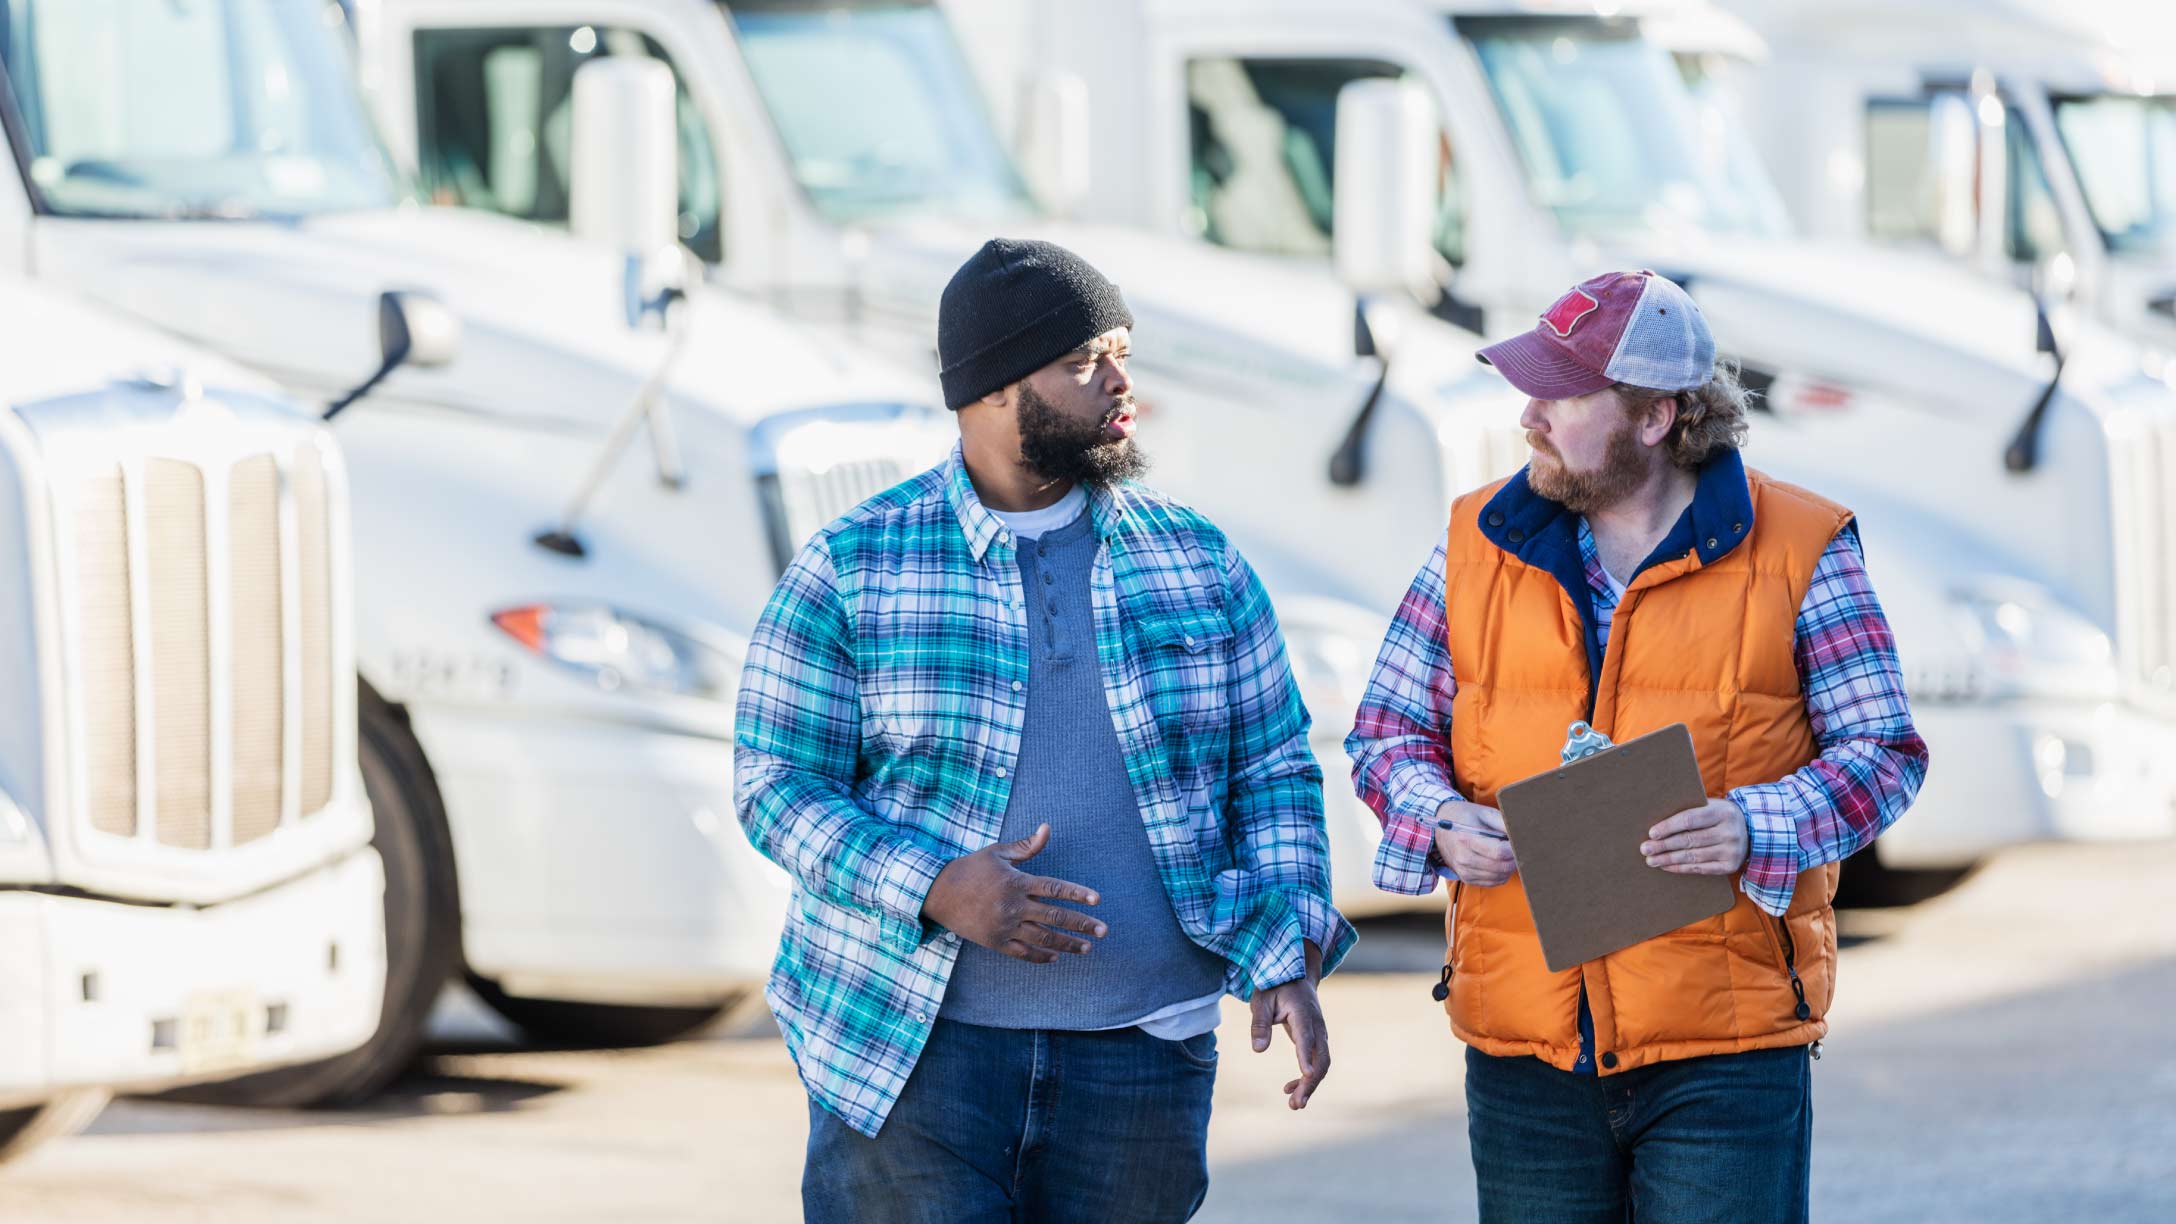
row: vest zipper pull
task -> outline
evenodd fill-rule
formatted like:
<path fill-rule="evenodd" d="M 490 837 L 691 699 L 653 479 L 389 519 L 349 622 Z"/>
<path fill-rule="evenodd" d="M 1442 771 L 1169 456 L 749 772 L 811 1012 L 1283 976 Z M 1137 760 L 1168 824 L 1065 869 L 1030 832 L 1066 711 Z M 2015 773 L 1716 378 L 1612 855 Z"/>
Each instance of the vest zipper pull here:
<path fill-rule="evenodd" d="M 1441 971 L 1438 983 L 1431 990 L 1432 997 L 1439 1003 L 1447 1000 L 1450 992 L 1449 983 L 1453 975 L 1453 967 L 1449 964 L 1445 964 Z"/>
<path fill-rule="evenodd" d="M 1777 926 L 1780 932 L 1790 984 L 1796 1000 L 1793 1012 L 1796 1019 L 1802 1022 L 1809 1020 L 1812 1013 L 1806 998 L 1804 987 L 1795 967 L 1795 942 L 1790 934 L 1787 918 L 1776 918 Z"/>
<path fill-rule="evenodd" d="M 1822 1056 L 1822 1045 L 1821 1041 L 1817 1040 L 1811 1043 L 1810 1050 L 1811 1058 L 1815 1061 L 1819 1061 Z"/>

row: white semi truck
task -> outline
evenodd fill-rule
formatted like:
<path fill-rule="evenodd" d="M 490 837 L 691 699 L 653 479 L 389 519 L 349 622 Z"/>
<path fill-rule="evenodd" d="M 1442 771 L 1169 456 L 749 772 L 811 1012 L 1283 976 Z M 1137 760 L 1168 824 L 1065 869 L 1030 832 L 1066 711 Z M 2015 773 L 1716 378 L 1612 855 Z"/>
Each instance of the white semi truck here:
<path fill-rule="evenodd" d="M 787 904 L 784 877 L 747 846 L 731 815 L 731 703 L 741 647 L 791 549 L 827 519 L 940 457 L 954 431 L 928 379 L 879 365 L 750 301 L 684 277 L 671 243 L 676 218 L 670 89 L 649 73 L 586 74 L 576 155 L 607 191 L 585 201 L 580 239 L 499 217 L 418 206 L 381 147 L 355 85 L 341 8 L 311 0 L 0 0 L 0 113 L 19 173 L 0 186 L 0 271 L 81 294 L 262 373 L 299 399 L 334 406 L 353 497 L 359 752 L 378 799 L 377 845 L 386 867 L 387 987 L 380 1031 L 351 1057 L 213 1089 L 216 1100 L 327 1102 L 368 1094 L 409 1060 L 441 985 L 464 969 L 492 1004 L 531 1032 L 590 1040 L 653 1041 L 695 1027 L 761 982 Z"/>
<path fill-rule="evenodd" d="M 1114 272 L 1142 316 L 1136 365 L 1156 405 L 1141 434 L 1162 460 L 1157 480 L 1230 524 L 1278 593 L 1304 674 L 1334 677 L 1315 686 L 1324 771 L 1335 779 L 1356 670 L 1455 494 L 1524 461 L 1514 408 L 1471 361 L 1469 333 L 1429 328 L 1426 315 L 1495 334 L 1524 328 L 1566 285 L 1607 266 L 1653 266 L 1689 283 L 1772 409 L 1756 427 L 1756 462 L 1818 485 L 1861 509 L 1870 559 L 1898 625 L 1922 727 L 1944 759 L 1985 764 L 1937 771 L 1912 818 L 1881 841 L 1883 863 L 1953 869 L 2004 843 L 2042 836 L 2120 836 L 2168 830 L 2175 782 L 2157 747 L 2176 725 L 2176 635 L 2165 612 L 2176 569 L 2166 539 L 2170 394 L 2129 347 L 2087 324 L 2065 338 L 2062 371 L 2037 351 L 2034 303 L 1939 269 L 1917 270 L 1791 239 L 1785 209 L 1742 143 L 1707 124 L 1648 23 L 1728 23 L 1701 4 L 1588 6 L 1408 0 L 1128 0 L 1088 5 L 956 0 L 1043 201 L 1103 224 L 1056 224 L 1034 205 L 932 5 L 691 0 L 360 0 L 363 61 L 391 142 L 435 197 L 553 222 L 581 178 L 562 146 L 568 73 L 593 56 L 658 60 L 677 74 L 688 233 L 724 278 L 807 313 L 830 311 L 874 344 L 926 345 L 938 285 L 976 239 L 998 229 L 1058 237 Z M 1341 899 L 1366 885 L 1351 851 L 1337 854 Z M 2024 435 L 2028 470 L 2006 471 L 2003 452 Z M 1367 169 L 1338 174 L 1341 144 Z"/>
<path fill-rule="evenodd" d="M 89 1122 L 111 1093 L 150 1091 L 343 1054 L 364 1044 L 377 1026 L 383 984 L 382 873 L 355 744 L 353 589 L 345 469 L 330 433 L 307 407 L 273 396 L 261 378 L 7 274 L 0 286 L 0 636 L 0 1161 Z"/>
<path fill-rule="evenodd" d="M 1903 0 L 1806 5 L 1740 0 L 1732 6 L 1762 33 L 1768 54 L 1738 54 L 1724 48 L 1681 47 L 1689 71 L 1712 82 L 1741 112 L 1792 212 L 1809 234 L 1866 240 L 1951 260 L 1995 281 L 2058 291 L 2087 313 L 2146 344 L 2173 386 L 2176 350 L 2176 12 L 2151 4 L 2057 3 L 2052 0 Z"/>
<path fill-rule="evenodd" d="M 1840 497 L 1860 510 L 1869 562 L 1898 630 L 1916 715 L 1938 761 L 1912 815 L 1878 843 L 1881 864 L 1953 869 L 2006 842 L 2051 836 L 2126 837 L 2176 832 L 2176 775 L 2165 750 L 2176 728 L 2176 401 L 2145 353 L 2089 320 L 2040 326 L 2031 297 L 1945 268 L 1799 239 L 1746 141 L 1693 94 L 1660 39 L 1745 38 L 1744 24 L 1702 3 L 1565 4 L 1536 0 L 1125 0 L 1095 5 L 947 0 L 971 24 L 996 94 L 1023 98 L 1069 85 L 1086 96 L 1096 129 L 1083 152 L 1036 146 L 1070 134 L 1023 109 L 1019 125 L 1030 162 L 1092 165 L 1083 214 L 1231 248 L 1322 262 L 1397 225 L 1417 180 L 1434 214 L 1433 233 L 1410 252 L 1406 276 L 1442 315 L 1495 335 L 1522 330 L 1568 285 L 1607 267 L 1655 267 L 1687 285 L 1769 409 L 1754 426 L 1753 461 Z M 1444 437 L 1464 442 L 1463 485 L 1511 470 L 1525 457 L 1512 422 L 1446 414 Z M 1345 121 L 1346 90 L 1385 82 L 1405 91 L 1426 135 L 1416 141 Z M 1348 143 L 1374 150 L 1346 167 Z"/>
<path fill-rule="evenodd" d="M 1313 746 L 1328 778 L 1334 895 L 1352 913 L 1400 904 L 1368 883 L 1379 825 L 1345 788 L 1342 743 L 1383 628 L 1460 479 L 1463 445 L 1440 434 L 1446 405 L 1471 400 L 1509 421 L 1518 403 L 1471 360 L 1477 338 L 1429 316 L 1411 300 L 1379 302 L 1359 324 L 1353 289 L 1330 270 L 1126 230 L 1056 222 L 1030 190 L 1029 177 L 1060 201 L 1079 189 L 1080 165 L 1044 165 L 1017 172 L 941 10 L 932 4 L 720 4 L 710 0 L 357 0 L 363 73 L 396 154 L 433 200 L 564 225 L 590 179 L 569 148 L 570 78 L 591 61 L 645 61 L 669 66 L 678 82 L 683 237 L 711 264 L 715 279 L 931 369 L 937 304 L 946 278 L 992 234 L 1054 239 L 1082 253 L 1121 284 L 1138 320 L 1134 367 L 1146 405 L 1140 435 L 1155 464 L 1151 481 L 1202 508 L 1234 535 L 1271 590 L 1314 721 Z M 1077 124 L 1079 98 L 1052 92 L 1034 103 L 1049 124 Z"/>

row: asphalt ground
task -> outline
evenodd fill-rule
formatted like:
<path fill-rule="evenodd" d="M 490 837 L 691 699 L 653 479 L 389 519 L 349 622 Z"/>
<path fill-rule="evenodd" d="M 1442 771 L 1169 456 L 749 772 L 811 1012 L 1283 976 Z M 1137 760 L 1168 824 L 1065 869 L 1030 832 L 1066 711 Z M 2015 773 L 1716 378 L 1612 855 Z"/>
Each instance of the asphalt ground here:
<path fill-rule="evenodd" d="M 1850 912 L 1831 1035 L 1815 1068 L 1815 1218 L 1837 1221 L 2176 1221 L 2176 857 L 2176 845 L 2029 847 L 2004 854 L 1947 894 L 1909 909 Z M 86 1133 L 50 1144 L 0 1171 L 0 1220 L 132 1224 L 144 1221 L 291 1224 L 300 1221 L 794 1221 L 807 1106 L 774 1027 L 756 1004 L 699 1039 L 643 1051 L 530 1049 L 472 999 L 455 995 L 439 1008 L 427 1063 L 370 1108 L 340 1112 L 259 1112 L 128 1101 L 113 1104 Z M 1336 1058 L 1331 1077 L 1304 1114 L 1287 1111 L 1279 1088 L 1293 1068 L 1288 1046 L 1250 1052 L 1245 1008 L 1227 999 L 1205 1221 L 1440 1221 L 1473 1217 L 1459 1049 L 1429 995 L 1442 949 L 1437 919 L 1370 921 L 1354 958 L 1322 988 Z"/>

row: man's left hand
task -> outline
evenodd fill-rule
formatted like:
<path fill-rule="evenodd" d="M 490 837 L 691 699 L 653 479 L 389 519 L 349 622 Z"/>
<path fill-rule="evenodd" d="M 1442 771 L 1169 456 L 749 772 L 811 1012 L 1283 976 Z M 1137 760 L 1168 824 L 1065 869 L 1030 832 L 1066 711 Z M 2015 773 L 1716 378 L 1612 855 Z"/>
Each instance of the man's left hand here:
<path fill-rule="evenodd" d="M 1284 1085 L 1290 1109 L 1304 1110 L 1312 1093 L 1328 1074 L 1331 1063 L 1326 1026 L 1314 984 L 1320 975 L 1320 952 L 1310 941 L 1305 945 L 1307 972 L 1303 978 L 1254 992 L 1250 1002 L 1252 1013 L 1252 1047 L 1257 1054 L 1269 1050 L 1273 1028 L 1281 1025 L 1295 1048 L 1301 1076 Z"/>
<path fill-rule="evenodd" d="M 1676 814 L 1652 827 L 1641 849 L 1648 865 L 1679 874 L 1732 875 L 1742 868 L 1749 857 L 1750 835 L 1746 817 L 1734 801 L 1726 797 L 1709 800 L 1704 806 Z"/>

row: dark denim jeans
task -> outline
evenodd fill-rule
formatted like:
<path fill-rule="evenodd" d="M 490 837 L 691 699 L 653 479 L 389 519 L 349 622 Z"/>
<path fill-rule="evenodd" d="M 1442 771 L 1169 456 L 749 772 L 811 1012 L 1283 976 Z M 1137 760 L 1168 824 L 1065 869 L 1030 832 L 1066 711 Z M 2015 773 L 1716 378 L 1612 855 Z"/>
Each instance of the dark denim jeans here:
<path fill-rule="evenodd" d="M 1208 1179 L 1204 1148 L 1217 1058 L 1214 1032 L 1180 1042 L 1160 1040 L 1136 1028 L 1091 1032 L 999 1029 L 941 1020 L 877 1138 L 864 1137 L 818 1104 L 810 1104 L 810 1132 L 802 1189 L 807 1224 L 994 1224 L 998 1222 L 1170 1222 L 1190 1219 L 1205 1197 Z"/>
<path fill-rule="evenodd" d="M 1483 1224 L 1624 1224 L 1625 1220 L 1662 1224 L 1802 1224 L 1807 1220 L 1812 1116 L 1809 1049 L 1794 1047 L 1665 1062 L 1602 1078 L 1561 1071 L 1532 1057 L 1498 1058 L 1468 1048 L 1466 1085 L 1470 1139 Z"/>

